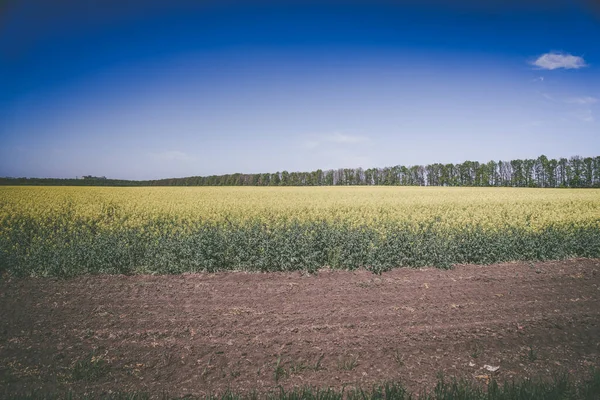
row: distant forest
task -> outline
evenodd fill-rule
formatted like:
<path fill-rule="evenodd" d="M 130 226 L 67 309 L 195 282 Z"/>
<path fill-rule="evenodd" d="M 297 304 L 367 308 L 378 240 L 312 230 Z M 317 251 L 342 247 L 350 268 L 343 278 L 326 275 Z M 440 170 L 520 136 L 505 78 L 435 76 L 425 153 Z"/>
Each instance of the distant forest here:
<path fill-rule="evenodd" d="M 471 161 L 455 164 L 436 164 L 363 169 L 359 168 L 347 168 L 306 172 L 290 172 L 286 171 L 271 173 L 247 174 L 238 173 L 223 175 L 201 176 L 140 181 L 108 179 L 104 177 L 84 176 L 78 179 L 26 178 L 0 178 L 0 185 L 56 185 L 79 186 L 338 186 L 361 185 L 412 186 L 465 186 L 488 187 L 500 186 L 509 187 L 564 187 L 579 188 L 600 187 L 600 157 L 584 157 L 574 156 L 570 158 L 550 159 L 543 155 L 535 159 L 520 159 L 508 161 L 490 161 L 486 163 Z"/>

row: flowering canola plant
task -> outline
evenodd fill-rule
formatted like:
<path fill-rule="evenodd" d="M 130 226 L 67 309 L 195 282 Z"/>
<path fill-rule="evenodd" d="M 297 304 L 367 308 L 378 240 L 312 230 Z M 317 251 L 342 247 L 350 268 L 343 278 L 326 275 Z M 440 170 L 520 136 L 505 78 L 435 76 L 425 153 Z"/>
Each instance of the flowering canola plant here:
<path fill-rule="evenodd" d="M 0 268 L 14 275 L 66 276 L 94 273 L 172 273 L 227 270 L 283 271 L 288 270 L 315 270 L 322 267 L 343 268 L 368 268 L 377 273 L 398 266 L 430 266 L 447 267 L 457 263 L 489 263 L 512 260 L 534 260 L 600 256 L 600 189 L 560 189 L 425 187 L 143 187 L 127 188 L 97 187 L 10 187 L 0 187 Z"/>

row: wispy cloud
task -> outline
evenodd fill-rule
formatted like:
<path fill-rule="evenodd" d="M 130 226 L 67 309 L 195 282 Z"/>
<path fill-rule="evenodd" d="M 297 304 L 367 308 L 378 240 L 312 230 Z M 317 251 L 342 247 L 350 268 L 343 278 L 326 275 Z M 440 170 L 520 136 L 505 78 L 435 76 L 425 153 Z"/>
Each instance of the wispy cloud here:
<path fill-rule="evenodd" d="M 161 161 L 175 161 L 179 162 L 188 161 L 193 161 L 195 158 L 184 152 L 173 150 L 166 151 L 157 153 L 148 153 L 153 159 Z"/>
<path fill-rule="evenodd" d="M 538 57 L 532 64 L 539 68 L 549 70 L 553 70 L 562 68 L 567 69 L 577 69 L 582 68 L 587 66 L 584 59 L 582 57 L 576 56 L 566 53 L 553 52 L 549 52 Z"/>
<path fill-rule="evenodd" d="M 316 148 L 324 144 L 338 144 L 351 145 L 355 144 L 368 142 L 369 138 L 365 136 L 357 135 L 352 135 L 337 132 L 327 135 L 321 135 L 314 138 L 305 142 L 305 147 L 312 149 Z"/>
<path fill-rule="evenodd" d="M 595 120 L 591 110 L 589 109 L 584 109 L 582 110 L 578 110 L 570 113 L 569 115 L 573 118 L 574 118 L 583 122 L 594 122 Z"/>
<path fill-rule="evenodd" d="M 337 132 L 331 135 L 324 137 L 324 141 L 336 143 L 345 143 L 350 144 L 359 143 L 363 142 L 368 141 L 368 138 L 363 136 L 358 136 L 345 134 Z"/>
<path fill-rule="evenodd" d="M 540 93 L 545 99 L 551 101 L 555 101 L 554 97 L 547 93 L 543 92 L 541 93 Z"/>
<path fill-rule="evenodd" d="M 319 147 L 320 143 L 319 141 L 313 140 L 309 140 L 305 142 L 304 145 L 306 148 L 313 149 Z"/>
<path fill-rule="evenodd" d="M 586 96 L 582 97 L 575 97 L 567 98 L 564 102 L 571 104 L 588 105 L 596 103 L 598 100 L 597 98 L 589 96 Z"/>
<path fill-rule="evenodd" d="M 527 128 L 531 128 L 543 126 L 545 123 L 544 121 L 540 120 L 535 120 L 528 122 L 521 125 L 521 127 Z"/>

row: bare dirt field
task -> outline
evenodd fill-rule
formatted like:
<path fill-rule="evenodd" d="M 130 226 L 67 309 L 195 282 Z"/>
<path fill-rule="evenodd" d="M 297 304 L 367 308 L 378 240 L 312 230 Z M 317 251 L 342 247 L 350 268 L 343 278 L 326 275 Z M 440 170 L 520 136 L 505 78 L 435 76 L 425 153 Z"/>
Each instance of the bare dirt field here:
<path fill-rule="evenodd" d="M 0 395 L 35 390 L 98 393 L 119 390 L 138 390 L 156 393 L 166 391 L 174 395 L 217 393 L 228 389 L 266 391 L 277 386 L 367 386 L 384 381 L 402 381 L 411 391 L 432 387 L 439 372 L 484 382 L 492 375 L 500 380 L 545 375 L 565 371 L 579 376 L 600 365 L 600 259 L 578 259 L 539 263 L 508 263 L 489 266 L 458 266 L 448 271 L 433 269 L 398 269 L 379 276 L 365 271 L 321 271 L 315 275 L 296 273 L 228 273 L 167 276 L 88 276 L 68 280 L 46 279 L 5 279 L 0 282 Z M 500 367 L 496 372 L 487 371 L 484 366 Z"/>

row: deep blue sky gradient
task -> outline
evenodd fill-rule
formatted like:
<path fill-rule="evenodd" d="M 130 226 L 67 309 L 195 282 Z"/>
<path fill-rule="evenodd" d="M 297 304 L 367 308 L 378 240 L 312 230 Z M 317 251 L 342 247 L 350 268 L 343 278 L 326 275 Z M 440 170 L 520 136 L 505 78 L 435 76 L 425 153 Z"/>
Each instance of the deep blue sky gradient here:
<path fill-rule="evenodd" d="M 488 5 L 465 1 L 378 2 L 144 1 L 7 0 L 0 8 L 0 176 L 72 177 L 87 174 L 136 179 L 229 173 L 388 165 L 534 157 L 543 153 L 549 156 L 598 155 L 600 148 L 600 102 L 600 13 L 589 4 L 570 1 L 493 2 Z M 584 58 L 587 68 L 542 70 L 530 63 L 551 50 Z"/>

